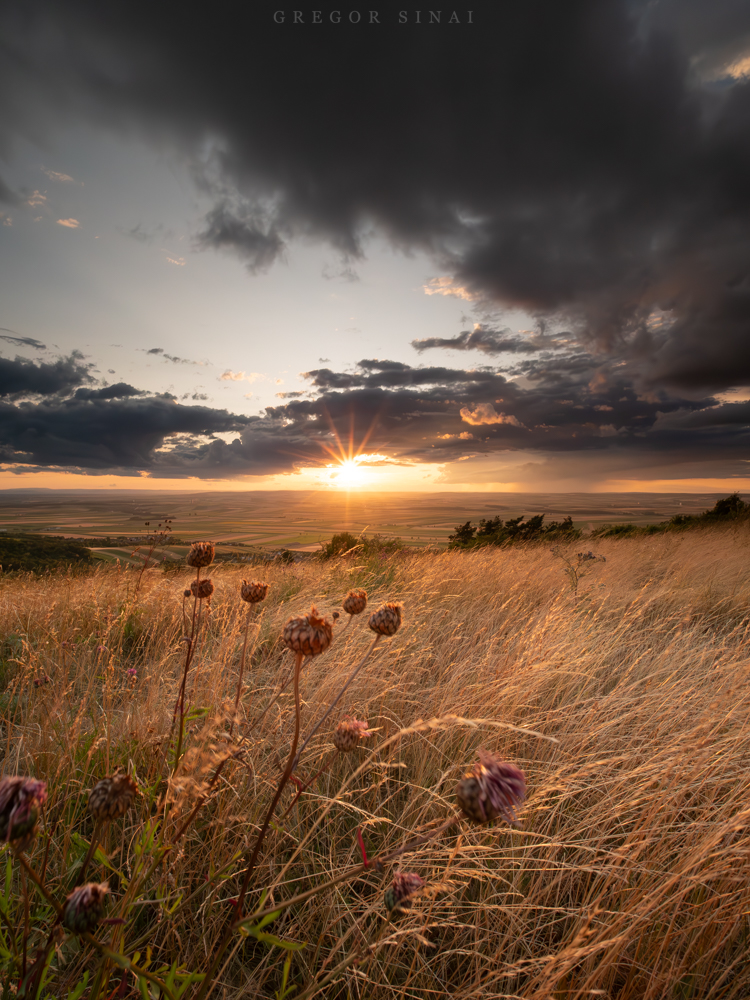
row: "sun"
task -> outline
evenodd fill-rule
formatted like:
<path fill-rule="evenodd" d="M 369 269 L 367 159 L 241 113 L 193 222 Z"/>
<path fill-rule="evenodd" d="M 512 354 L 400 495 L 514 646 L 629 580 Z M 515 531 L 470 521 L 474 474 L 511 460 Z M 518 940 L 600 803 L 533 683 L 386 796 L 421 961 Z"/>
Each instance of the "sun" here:
<path fill-rule="evenodd" d="M 367 472 L 361 468 L 358 458 L 352 458 L 340 462 L 334 474 L 336 485 L 345 489 L 349 489 L 356 488 L 363 485 L 367 479 Z"/>

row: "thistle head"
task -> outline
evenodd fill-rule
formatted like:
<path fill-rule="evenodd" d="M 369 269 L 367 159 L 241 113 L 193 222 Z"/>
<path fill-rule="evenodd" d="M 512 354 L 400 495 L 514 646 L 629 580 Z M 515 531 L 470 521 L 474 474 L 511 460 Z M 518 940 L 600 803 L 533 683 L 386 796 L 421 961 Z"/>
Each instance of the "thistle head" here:
<path fill-rule="evenodd" d="M 206 579 L 191 582 L 190 591 L 193 597 L 196 597 L 201 600 L 210 598 L 214 591 L 214 586 L 210 578 L 204 578 Z"/>
<path fill-rule="evenodd" d="M 34 838 L 39 816 L 39 809 L 47 799 L 46 782 L 35 779 L 18 776 L 10 776 L 0 779 L 0 840 L 11 843 L 17 850 L 24 850 Z"/>
<path fill-rule="evenodd" d="M 411 907 L 413 901 L 412 896 L 423 887 L 424 883 L 421 877 L 414 873 L 396 872 L 390 886 L 385 893 L 385 903 L 391 917 L 399 915 Z"/>
<path fill-rule="evenodd" d="M 196 568 L 201 568 L 209 566 L 213 561 L 215 553 L 215 548 L 214 543 L 206 541 L 192 543 L 186 559 L 187 565 Z"/>
<path fill-rule="evenodd" d="M 388 636 L 395 635 L 402 623 L 402 603 L 388 602 L 383 605 L 370 616 L 368 624 L 371 630 L 381 635 Z"/>
<path fill-rule="evenodd" d="M 261 602 L 266 598 L 269 584 L 261 581 L 251 581 L 243 579 L 240 592 L 242 600 L 248 603 L 253 604 Z"/>
<path fill-rule="evenodd" d="M 373 731 L 369 730 L 367 721 L 361 721 L 354 718 L 342 720 L 337 726 L 333 735 L 333 742 L 336 749 L 344 754 L 355 750 L 360 740 L 372 734 Z"/>
<path fill-rule="evenodd" d="M 117 774 L 103 778 L 89 791 L 89 811 L 95 821 L 114 820 L 124 815 L 131 807 L 139 790 L 134 780 L 128 774 Z"/>
<path fill-rule="evenodd" d="M 486 751 L 479 749 L 479 760 L 470 771 L 465 774 L 456 787 L 456 796 L 460 807 L 467 817 L 477 823 L 482 824 L 490 822 L 501 816 L 508 824 L 519 825 L 515 813 L 526 797 L 526 782 L 524 772 L 511 763 L 503 761 Z"/>
<path fill-rule="evenodd" d="M 105 899 L 109 891 L 108 883 L 88 883 L 74 889 L 67 897 L 63 907 L 62 920 L 63 926 L 74 933 L 83 933 L 92 931 L 103 917 Z"/>
<path fill-rule="evenodd" d="M 364 589 L 359 588 L 350 590 L 342 605 L 344 611 L 348 614 L 353 616 L 362 613 L 365 609 L 367 605 L 367 594 Z"/>
<path fill-rule="evenodd" d="M 333 623 L 329 618 L 318 613 L 317 608 L 313 605 L 308 615 L 290 618 L 284 627 L 283 638 L 285 645 L 295 653 L 307 656 L 316 656 L 326 651 L 331 643 L 333 635 Z"/>

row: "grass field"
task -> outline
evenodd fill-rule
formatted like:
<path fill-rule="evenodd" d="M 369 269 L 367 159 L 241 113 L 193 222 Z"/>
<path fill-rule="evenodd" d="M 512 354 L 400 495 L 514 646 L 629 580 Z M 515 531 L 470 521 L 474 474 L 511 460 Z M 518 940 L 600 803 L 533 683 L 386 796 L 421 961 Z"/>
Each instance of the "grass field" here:
<path fill-rule="evenodd" d="M 750 536 L 738 525 L 636 539 L 605 539 L 592 546 L 607 562 L 590 563 L 574 596 L 562 563 L 545 547 L 423 553 L 267 567 L 268 598 L 252 612 L 239 598 L 242 570 L 227 566 L 207 570 L 215 587 L 208 610 L 204 601 L 186 684 L 185 739 L 178 753 L 172 721 L 185 661 L 194 603 L 182 597 L 195 571 L 166 574 L 101 568 L 87 576 L 0 579 L 3 772 L 44 779 L 49 796 L 36 840 L 24 856 L 53 901 L 62 902 L 80 877 L 92 839 L 102 845 L 87 866 L 86 879 L 109 882 L 109 924 L 98 923 L 89 938 L 55 927 L 54 910 L 6 845 L 0 906 L 0 954 L 7 997 L 41 954 L 49 961 L 40 998 L 170 997 L 354 998 L 619 998 L 746 998 L 750 993 L 747 956 L 750 904 L 750 748 L 748 650 L 750 619 Z M 336 624 L 331 648 L 301 667 L 301 734 L 308 734 L 371 644 L 366 615 L 387 599 L 404 602 L 403 626 L 382 640 L 303 753 L 295 775 L 306 789 L 288 783 L 250 872 L 249 861 L 293 744 L 295 711 L 291 685 L 273 700 L 295 661 L 280 639 L 289 615 L 335 611 L 353 586 L 368 590 L 368 613 Z M 481 747 L 524 769 L 529 790 L 518 826 L 473 824 L 456 811 L 455 784 L 474 763 Z M 125 816 L 94 830 L 85 791 L 119 767 L 136 778 L 141 793 Z M 383 896 L 397 870 L 418 874 L 425 883 L 402 918 L 388 921 Z M 333 729 L 348 714 L 367 721 L 376 732 L 347 754 L 332 749 Z M 249 612 L 249 647 L 238 712 L 233 708 Z M 361 866 L 360 835 L 370 860 L 385 857 L 384 865 Z M 210 973 L 202 985 L 187 974 Z"/>

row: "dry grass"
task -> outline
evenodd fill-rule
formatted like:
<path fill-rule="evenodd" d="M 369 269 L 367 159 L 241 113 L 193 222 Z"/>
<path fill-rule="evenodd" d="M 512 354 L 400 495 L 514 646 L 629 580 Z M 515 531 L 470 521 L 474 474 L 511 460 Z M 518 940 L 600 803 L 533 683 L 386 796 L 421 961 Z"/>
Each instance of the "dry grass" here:
<path fill-rule="evenodd" d="M 300 761 L 300 773 L 311 778 L 329 755 L 333 727 L 347 713 L 367 720 L 380 731 L 351 755 L 339 755 L 282 820 L 295 789 L 287 789 L 259 860 L 248 903 L 275 906 L 358 863 L 357 826 L 371 856 L 396 849 L 454 809 L 454 785 L 482 745 L 526 770 L 529 792 L 520 828 L 461 825 L 411 850 L 383 872 L 372 869 L 283 911 L 266 929 L 283 941 L 307 943 L 294 953 L 240 935 L 226 955 L 212 997 L 279 997 L 286 954 L 294 997 L 365 998 L 415 997 L 631 998 L 748 997 L 750 989 L 746 952 L 750 903 L 750 743 L 747 635 L 750 624 L 750 567 L 746 529 L 715 529 L 633 540 L 604 540 L 594 546 L 608 561 L 591 566 L 574 601 L 561 561 L 544 548 L 406 555 L 365 564 L 346 561 L 271 568 L 237 724 L 228 736 L 247 606 L 239 600 L 240 570 L 222 567 L 211 573 L 216 589 L 187 685 L 193 707 L 186 758 L 169 790 L 173 829 L 188 815 L 218 761 L 244 739 L 245 758 L 230 761 L 183 841 L 135 900 L 127 896 L 140 849 L 166 787 L 168 735 L 184 656 L 181 603 L 188 575 L 148 571 L 135 604 L 129 597 L 136 575 L 103 570 L 87 577 L 6 580 L 0 584 L 0 625 L 4 642 L 3 774 L 32 774 L 50 785 L 44 826 L 30 857 L 60 900 L 70 890 L 92 831 L 84 791 L 118 767 L 131 770 L 144 792 L 136 808 L 110 828 L 104 840 L 112 871 L 96 861 L 88 877 L 109 878 L 118 912 L 132 902 L 128 925 L 102 928 L 98 937 L 129 956 L 152 947 L 151 968 L 205 969 L 227 925 L 247 855 L 288 754 L 294 703 L 286 694 L 252 727 L 293 662 L 278 641 L 286 618 L 315 604 L 333 611 L 351 587 L 366 587 L 372 609 L 384 600 L 404 601 L 404 625 L 370 660 Z M 370 641 L 362 618 L 339 630 L 331 650 L 306 665 L 302 677 L 302 732 L 306 732 L 332 699 Z M 64 997 L 99 960 L 96 952 L 71 937 L 59 949 L 44 996 Z M 387 922 L 382 891 L 397 867 L 420 874 L 428 885 L 406 917 Z M 451 721 L 395 735 L 414 722 L 450 716 L 482 722 Z M 331 983 L 324 976 L 356 957 Z M 122 996 L 139 996 L 132 975 Z"/>

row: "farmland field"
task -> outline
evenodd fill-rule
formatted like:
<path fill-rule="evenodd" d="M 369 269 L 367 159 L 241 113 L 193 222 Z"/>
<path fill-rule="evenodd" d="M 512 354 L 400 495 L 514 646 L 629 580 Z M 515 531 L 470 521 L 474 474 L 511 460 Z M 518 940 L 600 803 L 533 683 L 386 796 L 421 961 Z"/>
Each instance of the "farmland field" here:
<path fill-rule="evenodd" d="M 81 538 L 143 535 L 145 521 L 153 527 L 171 517 L 174 535 L 189 540 L 206 537 L 225 544 L 239 543 L 264 548 L 287 548 L 313 551 L 339 531 L 378 533 L 386 537 L 400 537 L 410 546 L 443 545 L 459 522 L 499 516 L 506 518 L 544 513 L 549 521 L 571 515 L 576 526 L 585 528 L 612 521 L 643 525 L 664 520 L 676 513 L 693 514 L 711 507 L 721 494 L 583 493 L 564 494 L 412 493 L 386 493 L 303 491 L 265 491 L 194 493 L 189 492 L 0 490 L 0 530 L 37 532 Z"/>

